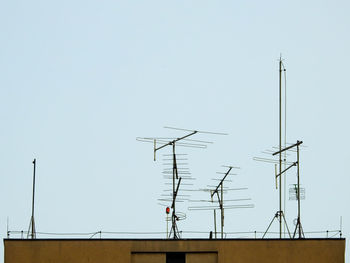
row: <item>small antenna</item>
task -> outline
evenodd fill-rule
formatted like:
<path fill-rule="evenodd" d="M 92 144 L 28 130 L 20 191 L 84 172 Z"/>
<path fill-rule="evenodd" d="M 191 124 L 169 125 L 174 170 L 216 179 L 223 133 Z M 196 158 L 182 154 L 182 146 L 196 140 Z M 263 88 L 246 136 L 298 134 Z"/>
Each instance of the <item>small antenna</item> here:
<path fill-rule="evenodd" d="M 33 184 L 32 201 L 32 213 L 29 228 L 27 236 L 28 237 L 26 238 L 31 237 L 31 239 L 35 239 L 36 238 L 35 223 L 34 217 L 35 193 L 35 184 L 36 166 L 36 159 L 34 159 L 32 163 L 33 163 Z"/>
<path fill-rule="evenodd" d="M 230 173 L 233 168 L 240 169 L 240 167 L 228 166 L 222 166 L 228 168 L 228 169 L 224 174 L 223 178 L 221 178 L 219 184 L 215 186 L 211 186 L 215 189 L 199 189 L 199 191 L 210 192 L 210 200 L 188 200 L 191 202 L 204 202 L 214 204 L 210 206 L 206 205 L 207 206 L 194 206 L 188 207 L 188 210 L 194 210 L 198 211 L 205 210 L 213 210 L 214 220 L 214 227 L 215 239 L 217 234 L 216 227 L 216 210 L 220 208 L 221 216 L 221 238 L 224 239 L 224 210 L 227 209 L 253 208 L 255 206 L 252 204 L 238 204 L 224 205 L 224 194 L 225 192 L 230 190 L 234 191 L 239 190 L 245 190 L 248 188 L 226 188 L 223 186 L 224 182 L 229 182 L 229 180 L 226 180 L 227 176 L 232 173 Z M 225 202 L 231 202 L 244 201 L 251 200 L 251 198 L 241 198 L 237 199 L 231 199 L 225 200 Z M 217 199 L 216 201 L 212 200 L 216 193 Z"/>
<path fill-rule="evenodd" d="M 223 239 L 224 218 L 224 207 L 223 202 L 224 204 L 223 195 L 223 183 L 226 178 L 230 172 L 233 168 L 233 166 L 223 166 L 228 168 L 228 171 L 227 171 L 222 179 L 214 191 L 211 192 L 211 198 L 213 197 L 216 192 L 217 196 L 221 213 L 221 238 Z M 221 186 L 221 196 L 219 195 L 218 190 Z"/>

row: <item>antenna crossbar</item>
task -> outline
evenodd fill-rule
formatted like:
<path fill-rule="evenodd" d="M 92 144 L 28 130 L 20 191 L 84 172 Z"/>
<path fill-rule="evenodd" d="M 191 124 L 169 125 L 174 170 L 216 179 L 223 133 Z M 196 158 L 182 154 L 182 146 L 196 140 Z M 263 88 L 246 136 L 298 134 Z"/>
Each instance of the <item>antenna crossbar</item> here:
<path fill-rule="evenodd" d="M 193 135 L 197 133 L 197 131 L 193 131 L 193 132 L 184 136 L 173 140 L 159 147 L 154 149 L 154 151 L 157 151 L 167 146 L 175 144 L 176 142 L 186 138 Z"/>
<path fill-rule="evenodd" d="M 217 206 L 192 206 L 194 207 L 189 207 L 188 210 L 210 210 L 217 209 Z M 248 208 L 254 208 L 254 205 L 252 204 L 249 204 L 245 205 L 239 205 L 225 206 L 222 208 L 227 209 L 231 209 Z"/>
<path fill-rule="evenodd" d="M 288 167 L 281 172 L 276 175 L 276 178 L 281 175 L 294 166 L 295 166 L 299 163 L 297 162 L 292 163 L 289 167 Z"/>
<path fill-rule="evenodd" d="M 217 193 L 217 192 L 219 188 L 223 183 L 223 182 L 230 172 L 231 171 L 233 167 L 229 167 L 229 169 L 225 174 L 225 175 L 216 188 L 211 194 L 211 196 L 212 198 L 214 194 Z"/>
<path fill-rule="evenodd" d="M 294 144 L 283 149 L 272 154 L 274 156 L 278 154 L 288 150 L 297 146 L 298 146 L 304 142 L 300 141 L 296 141 L 298 142 Z"/>
<path fill-rule="evenodd" d="M 207 131 L 193 130 L 192 130 L 180 128 L 165 126 L 164 127 L 164 128 L 176 130 L 185 131 L 191 132 L 202 133 L 207 134 L 222 135 L 229 135 L 226 133 L 211 132 Z"/>

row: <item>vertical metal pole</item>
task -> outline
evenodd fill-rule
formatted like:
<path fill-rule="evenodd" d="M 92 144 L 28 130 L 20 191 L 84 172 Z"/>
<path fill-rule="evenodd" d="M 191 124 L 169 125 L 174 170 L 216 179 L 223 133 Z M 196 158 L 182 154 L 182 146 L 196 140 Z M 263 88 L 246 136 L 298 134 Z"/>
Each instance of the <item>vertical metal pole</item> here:
<path fill-rule="evenodd" d="M 282 59 L 280 56 L 279 67 L 279 151 L 283 150 L 282 149 L 282 99 Z M 280 240 L 282 237 L 282 174 L 281 176 L 282 168 L 282 154 L 280 151 L 279 156 L 279 172 L 280 176 L 279 181 L 279 218 L 280 223 L 279 226 L 279 232 Z"/>
<path fill-rule="evenodd" d="M 176 159 L 175 150 L 175 145 L 174 141 L 172 145 L 173 151 L 173 205 L 172 218 L 172 222 L 173 238 L 176 239 L 176 226 L 175 209 L 175 183 L 176 169 L 175 164 L 176 162 L 175 157 Z"/>
<path fill-rule="evenodd" d="M 299 145 L 297 145 L 297 175 L 298 191 L 298 197 L 297 195 L 298 201 L 298 215 L 297 224 L 299 228 L 298 232 L 299 234 L 299 240 L 301 237 L 301 230 L 300 213 L 300 188 L 299 165 Z"/>
<path fill-rule="evenodd" d="M 166 238 L 168 238 L 168 223 L 169 219 L 168 214 L 166 214 Z"/>
<path fill-rule="evenodd" d="M 214 209 L 214 227 L 215 235 L 215 239 L 217 239 L 217 235 L 216 220 L 216 209 Z"/>
<path fill-rule="evenodd" d="M 154 139 L 154 161 L 156 161 L 156 139 Z"/>
<path fill-rule="evenodd" d="M 34 167 L 33 172 L 33 185 L 32 202 L 32 208 L 31 225 L 31 238 L 34 239 L 35 237 L 35 228 L 34 215 L 34 211 L 35 189 L 35 182 L 36 166 L 36 159 L 34 159 L 33 162 Z"/>
<path fill-rule="evenodd" d="M 221 239 L 223 239 L 223 235 L 224 223 L 224 214 L 223 199 L 223 181 L 221 184 L 221 200 L 220 204 L 221 210 Z"/>
<path fill-rule="evenodd" d="M 342 236 L 342 216 L 340 216 L 340 239 Z"/>
<path fill-rule="evenodd" d="M 286 70 L 283 64 L 284 80 L 284 148 L 288 147 L 287 146 L 286 138 L 287 132 L 287 97 L 286 78 Z M 286 180 L 284 180 L 284 201 L 283 206 L 284 210 L 283 214 L 285 218 L 286 216 L 286 192 L 287 194 L 286 187 Z M 284 154 L 284 169 L 288 168 L 287 167 L 286 161 L 287 157 L 287 151 L 285 151 Z M 284 239 L 286 236 L 286 225 L 288 229 L 288 227 L 285 223 L 283 231 L 284 233 Z M 286 179 L 286 174 L 285 177 Z"/>
<path fill-rule="evenodd" d="M 277 172 L 277 164 L 275 164 L 275 175 L 276 185 L 276 189 L 278 189 L 278 185 Z"/>
<path fill-rule="evenodd" d="M 216 220 L 216 209 L 213 210 L 214 214 L 214 227 L 215 239 L 217 239 L 217 235 Z M 211 198 L 211 202 L 213 202 L 213 194 L 212 196 L 213 192 L 211 191 L 210 190 Z"/>

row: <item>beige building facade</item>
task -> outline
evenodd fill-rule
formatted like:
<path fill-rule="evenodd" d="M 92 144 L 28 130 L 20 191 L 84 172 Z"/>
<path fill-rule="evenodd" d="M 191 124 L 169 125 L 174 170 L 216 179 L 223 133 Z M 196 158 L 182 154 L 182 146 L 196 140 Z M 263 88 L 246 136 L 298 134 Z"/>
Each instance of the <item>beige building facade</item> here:
<path fill-rule="evenodd" d="M 37 239 L 31 240 L 25 239 L 4 239 L 5 263 L 266 263 L 302 263 L 306 262 L 313 263 L 345 263 L 345 239 L 225 239 L 221 240 L 197 239 L 172 240 L 166 239 L 117 239 Z"/>

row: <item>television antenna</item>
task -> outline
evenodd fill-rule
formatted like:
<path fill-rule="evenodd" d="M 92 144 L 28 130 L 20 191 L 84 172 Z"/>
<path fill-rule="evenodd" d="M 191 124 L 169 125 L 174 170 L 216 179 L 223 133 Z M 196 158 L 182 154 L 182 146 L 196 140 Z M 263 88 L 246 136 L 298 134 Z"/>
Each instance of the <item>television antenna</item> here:
<path fill-rule="evenodd" d="M 182 167 L 182 165 L 187 165 L 188 163 L 187 154 L 176 154 L 177 165 L 178 175 L 181 176 L 182 181 L 181 182 L 181 188 L 177 194 L 176 202 L 181 202 L 188 201 L 190 197 L 189 193 L 190 189 L 182 188 L 187 186 L 192 185 L 191 181 L 196 179 L 191 177 L 191 173 L 188 167 Z M 160 199 L 158 199 L 160 205 L 166 206 L 170 206 L 172 202 L 172 189 L 164 189 Z M 172 167 L 165 167 L 162 173 L 165 180 L 172 180 Z M 173 164 L 169 161 L 173 160 L 170 157 L 173 155 L 163 154 L 163 165 L 169 166 Z M 172 185 L 172 182 L 166 183 L 164 185 Z M 179 217 L 185 219 L 185 216 Z M 180 211 L 177 211 L 178 216 Z M 177 161 L 183 162 L 181 163 Z M 170 222 L 169 218 L 168 219 Z"/>
<path fill-rule="evenodd" d="M 299 163 L 300 165 L 299 156 L 300 151 L 299 146 L 304 142 L 300 141 L 296 141 L 298 142 L 294 145 L 295 148 L 296 145 L 297 149 L 297 190 L 297 194 L 298 208 L 298 212 L 297 223 L 294 232 L 293 237 L 294 239 L 298 230 L 298 233 L 299 239 L 304 238 L 305 238 L 301 222 L 300 215 L 300 205 L 301 195 L 300 180 L 300 176 Z M 293 147 L 293 146 L 289 146 L 292 147 Z M 305 194 L 304 197 L 305 199 Z"/>
<path fill-rule="evenodd" d="M 229 174 L 233 168 L 240 169 L 239 167 L 226 166 L 224 167 L 228 167 L 228 169 L 224 176 L 217 186 L 216 189 L 211 192 L 211 199 L 216 194 L 218 199 L 220 211 L 221 211 L 221 239 L 223 239 L 224 220 L 224 195 L 223 191 L 224 189 L 223 185 L 224 181 Z M 220 196 L 219 193 L 219 187 L 220 189 Z"/>
<path fill-rule="evenodd" d="M 33 163 L 33 182 L 32 199 L 32 213 L 29 226 L 29 229 L 27 234 L 27 238 L 35 239 L 36 237 L 35 222 L 34 217 L 35 193 L 35 184 L 36 166 L 36 159 L 34 159 L 32 163 Z"/>
<path fill-rule="evenodd" d="M 228 135 L 225 133 L 210 132 L 206 131 L 192 130 L 166 126 L 163 128 L 170 129 L 180 131 L 184 131 L 188 133 L 182 137 L 176 138 L 148 138 L 150 137 L 143 138 L 141 137 L 135 138 L 139 141 L 146 142 L 150 142 L 154 144 L 154 161 L 156 161 L 156 152 L 168 146 L 172 146 L 172 203 L 171 207 L 172 211 L 172 224 L 171 229 L 169 235 L 169 239 L 173 234 L 173 239 L 177 239 L 180 237 L 178 231 L 176 222 L 182 218 L 176 214 L 176 199 L 181 182 L 181 178 L 178 171 L 176 153 L 176 146 L 188 147 L 193 148 L 206 148 L 208 144 L 213 142 L 197 140 L 191 140 L 187 138 L 199 133 L 207 134 L 224 135 Z M 157 142 L 161 144 L 160 146 L 157 146 Z M 177 180 L 177 185 L 175 184 Z"/>
<path fill-rule="evenodd" d="M 272 154 L 274 156 L 278 154 L 280 155 L 284 152 L 288 150 L 292 150 L 295 146 L 297 148 L 296 153 L 297 151 L 297 160 L 298 161 L 294 162 L 282 171 L 275 175 L 277 180 L 278 176 L 279 177 L 281 178 L 282 174 L 289 170 L 291 168 L 295 166 L 297 167 L 297 190 L 298 210 L 298 214 L 296 226 L 293 236 L 293 238 L 295 238 L 297 230 L 298 230 L 299 238 L 305 237 L 304 236 L 304 235 L 300 219 L 300 195 L 299 164 L 299 146 L 304 142 L 300 141 L 297 141 L 296 143 L 285 148 Z M 275 215 L 267 229 L 262 238 L 265 236 L 273 222 L 276 218 L 280 217 L 279 221 L 283 217 L 283 219 L 287 228 L 290 239 L 291 237 L 285 217 L 283 213 L 283 211 L 278 211 Z"/>
<path fill-rule="evenodd" d="M 297 159 L 293 166 L 297 165 L 297 192 L 298 210 L 298 214 L 296 226 L 294 231 L 293 238 L 295 238 L 297 231 L 298 233 L 299 239 L 304 238 L 305 238 L 301 222 L 300 215 L 301 210 L 300 207 L 301 194 L 300 187 L 300 161 L 299 157 L 300 149 L 300 145 L 304 142 L 300 141 L 297 141 L 296 143 L 282 150 L 282 152 L 293 148 L 296 147 Z M 287 167 L 282 173 L 289 169 L 291 166 Z M 275 154 L 276 154 L 280 152 L 276 152 Z"/>
<path fill-rule="evenodd" d="M 190 200 L 190 202 L 209 202 L 215 205 L 213 206 L 194 206 L 187 208 L 190 210 L 213 210 L 214 220 L 214 228 L 215 238 L 217 238 L 216 221 L 216 210 L 218 209 L 218 205 L 221 212 L 221 237 L 223 240 L 224 218 L 224 210 L 227 209 L 251 208 L 255 206 L 251 204 L 226 205 L 224 205 L 224 192 L 235 190 L 245 190 L 248 188 L 230 188 L 224 187 L 224 181 L 228 182 L 230 180 L 225 180 L 229 174 L 234 175 L 230 173 L 232 169 L 237 168 L 235 169 L 240 169 L 239 167 L 227 166 L 222 166 L 229 169 L 224 173 L 220 172 L 217 173 L 225 175 L 221 178 L 219 184 L 214 186 L 208 186 L 210 187 L 214 187 L 214 189 L 200 189 L 200 191 L 205 191 L 210 193 L 210 200 Z M 241 201 L 252 200 L 249 198 L 243 198 L 239 199 L 231 199 L 225 200 L 225 202 L 230 202 Z M 217 199 L 216 201 L 213 199 L 216 193 Z"/>

